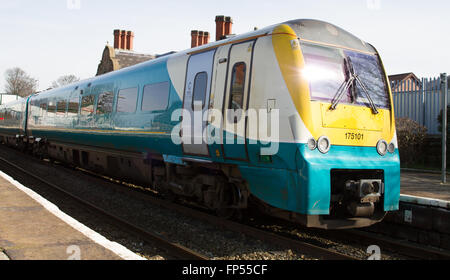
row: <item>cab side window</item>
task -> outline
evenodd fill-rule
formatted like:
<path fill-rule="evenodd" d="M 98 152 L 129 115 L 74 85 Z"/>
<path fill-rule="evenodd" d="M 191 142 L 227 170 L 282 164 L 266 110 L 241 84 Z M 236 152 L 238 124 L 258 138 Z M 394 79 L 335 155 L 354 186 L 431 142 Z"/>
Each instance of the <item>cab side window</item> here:
<path fill-rule="evenodd" d="M 238 109 L 243 109 L 245 83 L 246 71 L 246 65 L 243 61 L 235 64 L 232 71 L 231 89 L 229 104 L 229 109 L 240 110 Z"/>
<path fill-rule="evenodd" d="M 206 94 L 208 81 L 207 82 L 208 76 L 206 72 L 201 72 L 196 75 L 194 83 L 194 87 L 193 102 L 192 101 L 193 107 L 198 103 L 201 103 L 201 108 L 203 109 L 205 105 Z"/>

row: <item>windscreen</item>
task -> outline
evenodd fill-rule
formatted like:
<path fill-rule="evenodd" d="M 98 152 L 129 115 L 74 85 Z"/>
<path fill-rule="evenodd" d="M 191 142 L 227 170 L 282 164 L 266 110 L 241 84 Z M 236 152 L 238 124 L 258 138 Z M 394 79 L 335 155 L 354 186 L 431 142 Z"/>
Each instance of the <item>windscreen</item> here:
<path fill-rule="evenodd" d="M 302 49 L 305 60 L 305 67 L 302 74 L 309 81 L 312 100 L 321 100 L 331 102 L 335 99 L 339 90 L 345 83 L 349 79 L 352 71 L 357 76 L 365 87 L 372 100 L 377 107 L 389 109 L 390 105 L 388 93 L 383 72 L 379 60 L 377 56 L 354 51 L 306 43 L 302 43 Z M 340 100 L 340 103 L 354 104 L 368 106 L 370 105 L 363 88 L 360 83 L 355 81 L 346 91 Z"/>

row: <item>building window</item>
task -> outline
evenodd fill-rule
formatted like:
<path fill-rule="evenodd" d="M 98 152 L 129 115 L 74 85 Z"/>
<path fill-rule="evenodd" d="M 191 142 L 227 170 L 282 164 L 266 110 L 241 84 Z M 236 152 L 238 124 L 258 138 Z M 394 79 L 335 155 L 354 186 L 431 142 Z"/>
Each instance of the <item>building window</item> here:
<path fill-rule="evenodd" d="M 232 71 L 231 90 L 230 96 L 229 109 L 240 110 L 238 109 L 243 109 L 244 95 L 245 84 L 246 70 L 246 65 L 243 61 L 235 64 Z"/>
<path fill-rule="evenodd" d="M 85 96 L 82 98 L 81 107 L 81 115 L 92 115 L 94 112 L 94 110 L 95 96 L 91 95 L 87 96 Z"/>
<path fill-rule="evenodd" d="M 128 89 L 124 89 L 119 91 L 117 103 L 117 109 L 116 111 L 120 113 L 132 113 L 136 111 L 137 103 L 138 88 L 130 88 Z"/>
<path fill-rule="evenodd" d="M 79 99 L 77 96 L 76 98 L 72 98 L 69 102 L 68 109 L 68 116 L 74 116 L 78 115 L 79 103 Z"/>
<path fill-rule="evenodd" d="M 113 105 L 113 101 L 114 97 L 113 92 L 106 92 L 101 94 L 100 94 L 98 98 L 97 111 L 97 115 L 106 114 L 112 113 Z"/>
<path fill-rule="evenodd" d="M 203 110 L 205 103 L 207 87 L 207 80 L 208 76 L 206 72 L 201 72 L 196 75 L 194 83 L 194 91 L 193 100 L 192 104 L 194 109 L 195 104 L 199 103 L 200 102 Z"/>
<path fill-rule="evenodd" d="M 166 110 L 168 106 L 169 96 L 169 82 L 165 82 L 159 83 L 144 86 L 141 110 L 146 112 L 151 111 L 157 111 Z"/>

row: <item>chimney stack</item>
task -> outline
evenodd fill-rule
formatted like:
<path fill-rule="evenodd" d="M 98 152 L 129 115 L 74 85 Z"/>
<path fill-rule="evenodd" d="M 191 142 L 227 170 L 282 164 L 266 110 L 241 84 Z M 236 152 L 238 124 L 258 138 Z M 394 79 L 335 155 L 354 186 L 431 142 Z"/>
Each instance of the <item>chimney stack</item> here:
<path fill-rule="evenodd" d="M 216 41 L 218 41 L 222 39 L 225 33 L 225 16 L 216 16 L 215 23 L 216 21 Z"/>
<path fill-rule="evenodd" d="M 215 18 L 216 24 L 216 41 L 218 41 L 224 39 L 226 36 L 231 34 L 232 32 L 232 27 L 233 21 L 231 17 L 226 17 L 222 15 L 218 16 L 216 16 L 216 20 Z"/>
<path fill-rule="evenodd" d="M 231 17 L 225 17 L 225 32 L 224 36 L 226 36 L 232 34 L 232 29 L 233 21 Z"/>
<path fill-rule="evenodd" d="M 134 46 L 134 33 L 135 32 L 116 29 L 113 34 L 114 34 L 114 48 L 117 49 L 128 50 L 132 51 Z"/>
<path fill-rule="evenodd" d="M 191 33 L 191 48 L 193 48 L 204 45 L 209 43 L 209 41 L 210 37 L 209 32 L 204 31 L 192 30 Z"/>
<path fill-rule="evenodd" d="M 119 30 L 114 30 L 114 47 L 115 49 L 119 49 L 121 44 L 121 31 Z"/>
<path fill-rule="evenodd" d="M 196 30 L 192 30 L 191 33 L 191 48 L 194 48 L 198 46 L 198 38 L 199 32 Z"/>
<path fill-rule="evenodd" d="M 126 31 L 122 30 L 121 33 L 120 37 L 121 37 L 120 49 L 126 49 Z"/>
<path fill-rule="evenodd" d="M 210 39 L 210 37 L 209 32 L 204 32 L 203 43 L 204 44 L 208 44 Z"/>
<path fill-rule="evenodd" d="M 127 36 L 126 49 L 131 51 L 133 50 L 134 40 L 134 33 L 132 31 L 128 31 L 127 34 Z"/>
<path fill-rule="evenodd" d="M 198 46 L 204 45 L 203 44 L 204 31 L 199 31 L 198 34 Z"/>

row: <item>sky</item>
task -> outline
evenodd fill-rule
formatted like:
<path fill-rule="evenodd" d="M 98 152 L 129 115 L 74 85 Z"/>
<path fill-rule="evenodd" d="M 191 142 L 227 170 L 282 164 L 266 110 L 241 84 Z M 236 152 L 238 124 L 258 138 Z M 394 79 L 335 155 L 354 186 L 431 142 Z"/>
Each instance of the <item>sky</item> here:
<path fill-rule="evenodd" d="M 4 92 L 6 69 L 20 67 L 39 82 L 39 90 L 46 90 L 59 76 L 73 74 L 83 79 L 95 76 L 106 42 L 113 44 L 113 29 L 132 30 L 135 34 L 134 47 L 135 51 L 152 54 L 161 54 L 170 51 L 178 51 L 190 48 L 190 30 L 210 31 L 212 41 L 215 37 L 215 15 L 224 15 L 233 17 L 233 33 L 239 34 L 289 20 L 303 18 L 318 19 L 337 25 L 376 47 L 380 54 L 388 74 L 413 72 L 420 77 L 435 77 L 444 72 L 450 73 L 450 37 L 447 32 L 450 25 L 450 1 L 442 0 L 421 1 L 415 0 L 280 0 L 276 1 L 262 0 L 228 0 L 224 1 L 184 0 L 33 0 L 0 0 L 0 92 Z"/>

